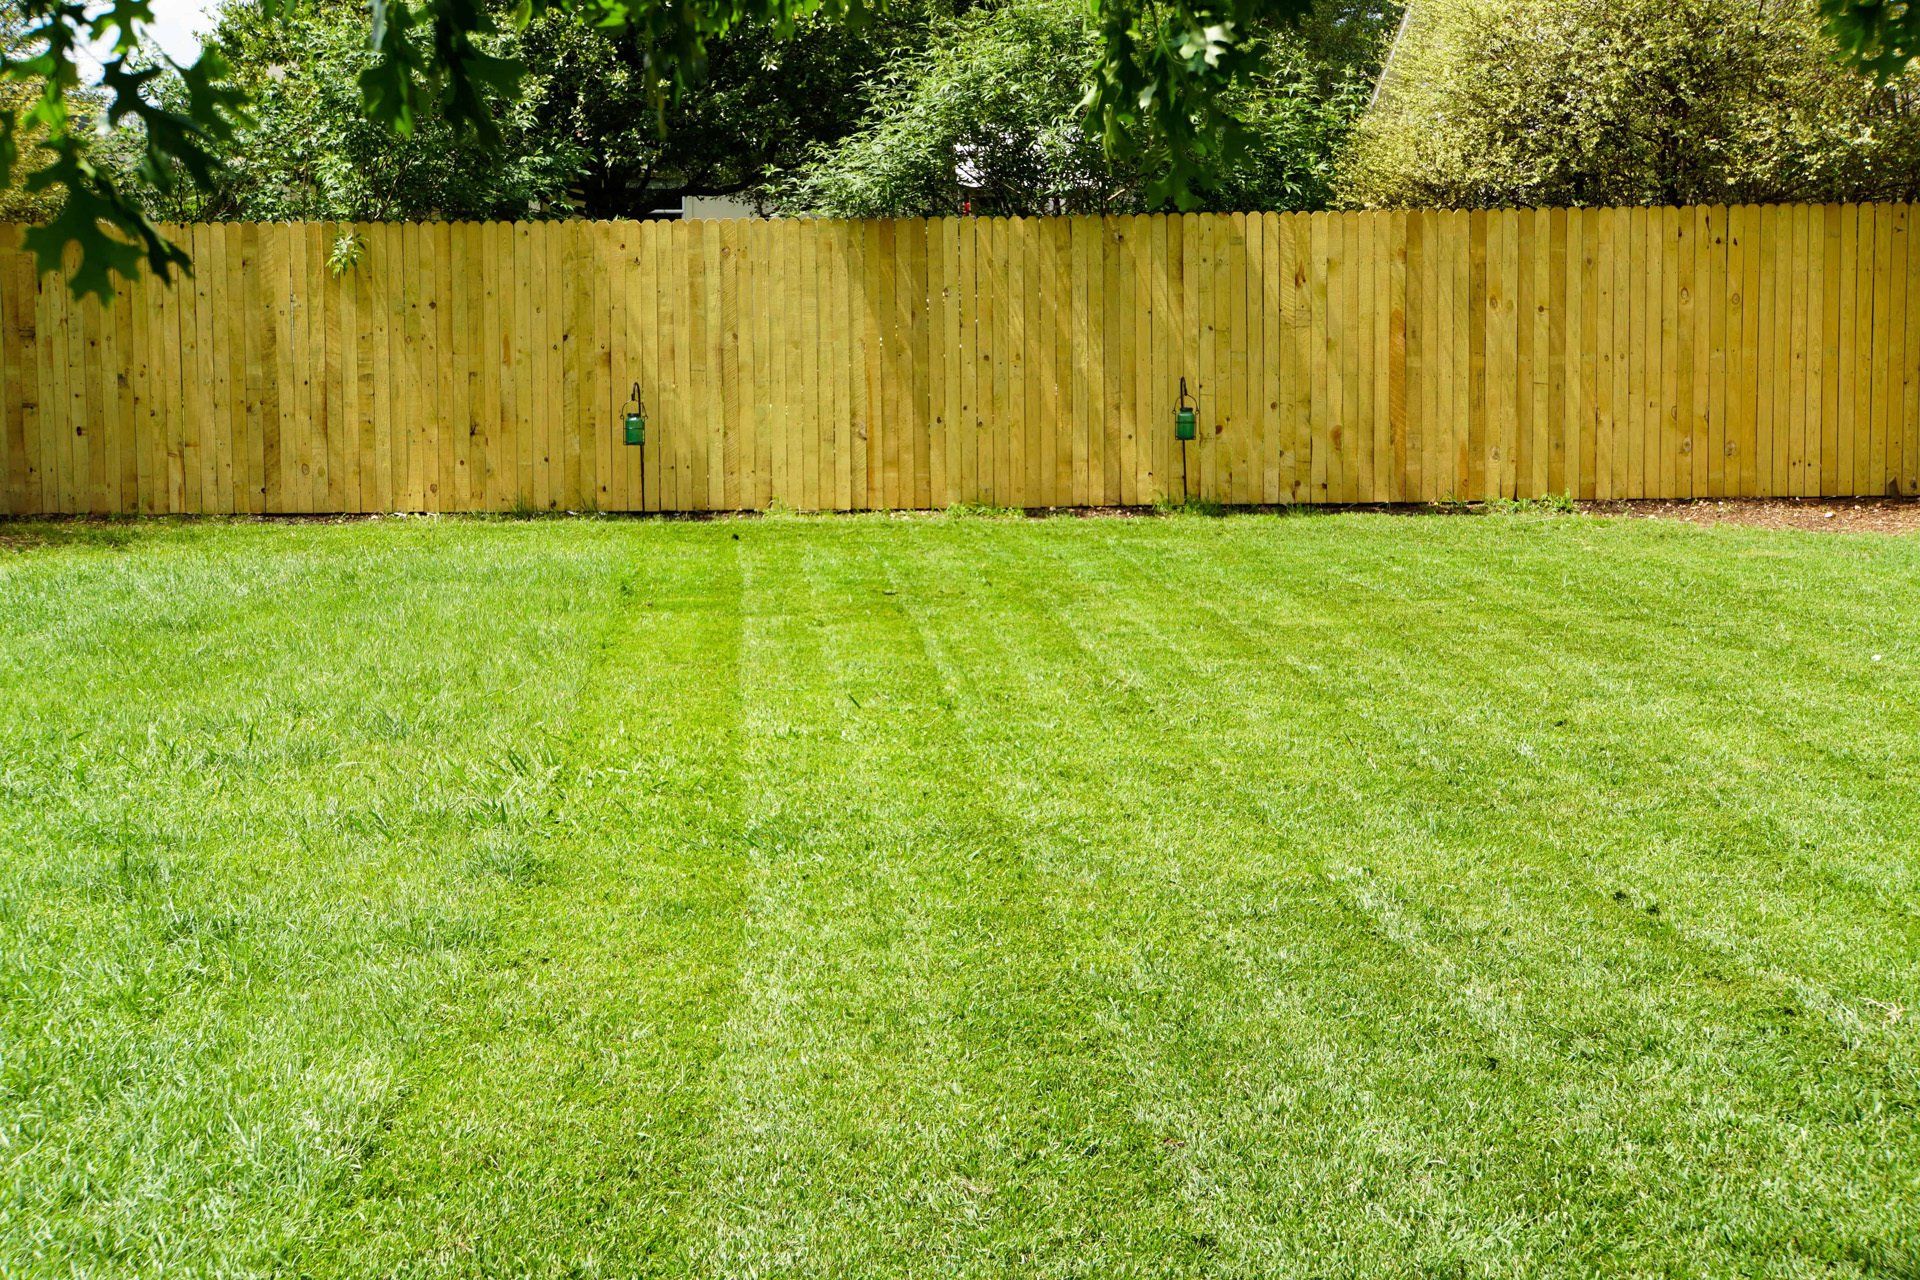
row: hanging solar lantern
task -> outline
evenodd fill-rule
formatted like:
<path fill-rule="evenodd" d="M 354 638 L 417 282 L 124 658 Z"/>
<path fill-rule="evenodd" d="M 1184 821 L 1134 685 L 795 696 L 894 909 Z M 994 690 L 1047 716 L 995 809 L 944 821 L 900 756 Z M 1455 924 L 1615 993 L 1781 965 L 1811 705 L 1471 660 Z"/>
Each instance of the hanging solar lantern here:
<path fill-rule="evenodd" d="M 1197 407 L 1189 393 L 1186 379 L 1181 377 L 1179 387 L 1179 397 L 1175 418 L 1175 438 L 1180 441 L 1193 441 L 1197 434 Z"/>
<path fill-rule="evenodd" d="M 645 412 L 639 382 L 634 382 L 629 406 L 624 418 L 624 441 L 627 446 L 642 446 L 645 441 Z"/>

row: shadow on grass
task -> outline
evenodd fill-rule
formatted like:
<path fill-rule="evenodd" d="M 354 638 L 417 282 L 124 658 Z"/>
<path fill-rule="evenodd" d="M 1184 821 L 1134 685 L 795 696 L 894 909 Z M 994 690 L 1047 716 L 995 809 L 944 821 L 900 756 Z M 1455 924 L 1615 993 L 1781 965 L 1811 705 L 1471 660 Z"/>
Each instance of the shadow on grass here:
<path fill-rule="evenodd" d="M 36 519 L 16 521 L 0 519 L 0 553 L 17 552 L 74 547 L 125 548 L 140 536 L 142 525 L 151 529 L 152 522 L 137 522 L 130 518 L 93 517 L 61 520 Z"/>

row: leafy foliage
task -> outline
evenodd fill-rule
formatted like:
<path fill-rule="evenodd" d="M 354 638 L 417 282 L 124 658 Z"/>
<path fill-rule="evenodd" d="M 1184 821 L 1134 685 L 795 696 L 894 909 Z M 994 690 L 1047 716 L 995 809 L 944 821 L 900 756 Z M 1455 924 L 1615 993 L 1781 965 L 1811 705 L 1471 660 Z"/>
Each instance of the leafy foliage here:
<path fill-rule="evenodd" d="M 0 79 L 0 168 L 11 174 L 8 182 L 0 185 L 0 221 L 40 221 L 57 213 L 60 201 L 57 191 L 27 191 L 18 159 L 21 150 L 35 148 L 45 133 L 34 114 L 45 92 L 44 82 L 24 77 L 15 79 Z M 25 21 L 12 12 L 0 14 L 0 56 L 17 58 L 25 54 Z M 77 111 L 88 106 L 83 96 L 77 92 L 69 96 L 69 109 Z"/>
<path fill-rule="evenodd" d="M 1302 17 L 1311 0 L 1174 0 L 1169 4 L 1109 2 L 1093 5 L 1100 36 L 1100 55 L 1086 103 L 1108 150 L 1117 155 L 1133 154 L 1142 134 L 1158 138 L 1168 159 L 1147 193 L 1155 203 L 1171 200 L 1183 208 L 1198 207 L 1196 180 L 1244 143 L 1239 124 L 1226 103 L 1227 94 L 1259 66 L 1252 37 L 1263 20 Z"/>
<path fill-rule="evenodd" d="M 553 11 L 491 38 L 493 48 L 525 67 L 517 96 L 490 98 L 491 140 L 461 131 L 435 102 L 418 103 L 403 137 L 368 118 L 359 79 L 375 60 L 367 46 L 365 17 L 355 0 L 316 0 L 291 13 L 275 13 L 256 0 L 229 4 L 213 37 L 254 106 L 213 189 L 179 212 L 197 217 L 326 218 L 521 217 L 570 212 L 599 217 L 643 215 L 683 194 L 728 194 L 750 190 L 801 159 L 815 144 L 847 134 L 860 119 L 862 83 L 926 27 L 919 9 L 859 30 L 805 18 L 798 38 L 779 41 L 765 28 L 740 28 L 713 42 L 698 90 L 673 101 L 657 101 L 639 52 L 624 35 L 586 26 L 571 12 Z"/>
<path fill-rule="evenodd" d="M 1616 204 L 1915 198 L 1920 192 L 1920 85 L 1910 73 L 1885 84 L 1837 63 L 1813 0 L 1444 0 L 1421 0 L 1375 109 L 1359 126 L 1339 184 L 1343 202 L 1366 205 Z"/>
<path fill-rule="evenodd" d="M 356 0 L 315 0 L 290 11 L 251 1 L 227 5 L 209 42 L 252 107 L 205 189 L 179 184 L 180 197 L 157 204 L 159 212 L 183 218 L 298 219 L 302 218 L 381 219 L 521 216 L 562 195 L 583 151 L 571 138 L 543 135 L 534 112 L 545 86 L 540 76 L 526 77 L 524 97 L 495 100 L 487 116 L 490 139 L 451 125 L 435 102 L 413 104 L 408 129 L 402 134 L 368 116 L 360 81 L 377 62 L 369 47 L 365 12 Z M 491 36 L 495 48 L 517 54 L 518 33 Z"/>
<path fill-rule="evenodd" d="M 942 25 L 924 55 L 905 61 L 888 76 L 861 131 L 822 152 L 785 187 L 782 202 L 788 209 L 838 216 L 916 216 L 964 213 L 1019 215 L 1136 211 L 1164 204 L 1161 177 L 1173 167 L 1166 153 L 1172 143 L 1141 131 L 1111 149 L 1083 127 L 1085 89 L 1079 67 L 1098 56 L 1100 32 L 1085 7 L 1070 0 L 1017 0 L 972 10 Z M 1303 35 L 1270 27 L 1244 43 L 1252 69 L 1215 105 L 1239 123 L 1231 142 L 1212 163 L 1207 187 L 1187 192 L 1188 205 L 1213 209 L 1298 207 L 1324 201 L 1332 156 L 1364 99 L 1389 14 L 1373 9 L 1330 10 Z"/>
<path fill-rule="evenodd" d="M 46 270 L 58 264 L 70 245 L 80 251 L 71 282 L 76 295 L 111 296 L 113 276 L 131 277 L 142 265 L 164 276 L 187 262 L 184 253 L 163 238 L 104 157 L 90 107 L 95 104 L 108 127 L 134 129 L 140 148 L 125 178 L 133 185 L 166 194 L 183 178 L 202 186 L 210 180 L 217 146 L 230 138 L 241 102 L 217 53 L 208 52 L 182 68 L 140 49 L 140 33 L 153 18 L 147 0 L 112 0 L 103 7 L 80 0 L 12 0 L 18 25 L 0 48 L 0 83 L 38 88 L 26 105 L 0 100 L 0 189 L 11 187 L 25 162 L 22 184 L 26 193 L 61 193 L 57 213 L 28 231 L 26 243 Z M 82 39 L 87 37 L 105 49 L 98 86 L 83 86 L 79 72 Z M 179 90 L 169 104 L 150 88 L 164 65 L 173 67 Z M 27 157 L 18 143 L 32 138 Z"/>
<path fill-rule="evenodd" d="M 369 58 L 353 75 L 369 118 L 408 139 L 433 120 L 483 146 L 498 145 L 504 131 L 496 103 L 518 96 L 527 64 L 504 38 L 547 15 L 565 15 L 585 27 L 624 34 L 633 51 L 636 84 L 659 120 L 700 81 L 722 40 L 739 30 L 787 41 L 805 27 L 867 29 L 875 16 L 867 0 L 520 0 L 504 24 L 484 0 L 370 0 Z M 131 184 L 171 197 L 185 180 L 198 190 L 210 189 L 217 145 L 229 139 L 246 92 L 230 80 L 217 48 L 180 72 L 182 90 L 162 105 L 160 93 L 141 93 L 155 73 L 134 58 L 141 28 L 152 19 L 144 0 L 22 0 L 38 53 L 0 63 L 0 80 L 46 79 L 46 138 L 55 158 L 37 169 L 30 181 L 68 193 L 60 215 L 34 235 L 43 269 L 55 265 L 67 244 L 78 244 L 88 265 L 75 285 L 105 295 L 113 277 L 138 269 L 132 241 L 144 245 L 149 267 L 166 275 L 186 258 L 157 235 L 142 201 L 123 191 L 91 160 L 92 134 L 69 127 L 64 101 L 80 85 L 74 52 L 81 32 L 113 36 L 104 82 L 114 94 L 111 119 L 144 127 L 148 152 Z M 1146 139 L 1158 139 L 1148 199 L 1194 206 L 1203 175 L 1240 143 L 1225 96 L 1255 66 L 1250 37 L 1257 24 L 1303 12 L 1307 0 L 1096 0 L 1098 75 L 1084 102 L 1111 155 L 1123 156 Z M 298 0 L 258 0 L 263 19 L 274 22 L 295 11 Z"/>
<path fill-rule="evenodd" d="M 738 27 L 710 43 L 696 90 L 657 103 L 642 53 L 631 41 L 556 14 L 532 23 L 523 41 L 523 57 L 540 84 L 539 100 L 532 108 L 537 137 L 568 138 L 584 153 L 570 193 L 573 206 L 595 217 L 642 214 L 682 196 L 752 194 L 803 162 L 817 146 L 838 141 L 859 126 L 867 99 L 866 85 L 891 63 L 916 55 L 926 41 L 929 5 L 902 3 L 855 26 L 810 15 L 797 20 L 792 38 L 782 38 L 768 26 Z"/>
<path fill-rule="evenodd" d="M 911 214 L 1082 212 L 1104 208 L 1116 192 L 1138 187 L 1137 167 L 1125 160 L 1109 165 L 1099 141 L 1077 125 L 1083 89 L 1076 56 L 1091 49 L 1095 35 L 1084 7 L 1069 0 L 1041 0 L 972 10 L 945 27 L 923 55 L 892 70 L 877 91 L 874 108 L 858 133 L 823 151 L 789 183 L 781 202 L 790 210 L 859 218 Z M 955 170 L 972 190 L 963 193 Z"/>
<path fill-rule="evenodd" d="M 1906 74 L 1920 56 L 1920 4 L 1910 0 L 1819 0 L 1827 32 L 1838 41 L 1848 61 L 1885 83 Z"/>
<path fill-rule="evenodd" d="M 145 266 L 165 276 L 187 259 L 156 230 L 135 190 L 170 193 L 184 180 L 204 191 L 246 99 L 215 49 L 179 69 L 180 92 L 163 96 L 152 89 L 165 64 L 140 55 L 142 30 L 153 21 L 149 0 L 8 0 L 24 23 L 23 43 L 0 54 L 0 82 L 40 86 L 29 108 L 0 111 L 0 190 L 9 187 L 22 163 L 19 140 L 39 131 L 23 182 L 28 191 L 63 193 L 60 211 L 29 240 L 44 270 L 56 266 L 70 245 L 80 251 L 75 291 L 108 295 L 114 279 Z M 1304 16 L 1311 0 L 1090 0 L 1097 54 L 1084 108 L 1108 153 L 1151 172 L 1143 198 L 1194 208 L 1246 139 L 1233 105 L 1259 68 L 1257 46 L 1263 30 Z M 369 117 L 407 137 L 428 117 L 488 145 L 501 134 L 494 103 L 518 96 L 525 67 L 499 40 L 506 30 L 487 0 L 370 0 L 370 61 L 354 77 Z M 858 28 L 873 17 L 869 0 L 517 0 L 505 28 L 520 29 L 545 14 L 565 14 L 587 27 L 625 33 L 635 51 L 639 85 L 659 116 L 699 81 L 718 42 L 738 29 L 789 40 L 807 22 Z M 1844 56 L 1884 80 L 1904 74 L 1912 59 L 1920 16 L 1911 0 L 1817 0 Z M 86 38 L 106 50 L 100 82 L 108 126 L 137 128 L 142 152 L 124 187 L 99 161 L 97 131 L 80 127 L 71 101 L 82 88 L 78 50 Z M 258 0 L 269 20 L 301 0 Z M 1661 18 L 1667 12 L 1651 0 L 1620 0 Z M 1736 0 L 1682 0 L 1729 5 Z"/>

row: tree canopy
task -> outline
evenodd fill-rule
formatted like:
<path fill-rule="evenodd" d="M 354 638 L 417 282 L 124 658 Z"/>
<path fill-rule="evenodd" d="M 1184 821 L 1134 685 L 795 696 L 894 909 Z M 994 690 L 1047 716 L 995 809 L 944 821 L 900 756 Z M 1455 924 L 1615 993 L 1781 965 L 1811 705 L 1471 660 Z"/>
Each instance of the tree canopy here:
<path fill-rule="evenodd" d="M 115 279 L 147 267 L 165 276 L 187 261 L 150 220 L 152 201 L 215 188 L 215 171 L 262 86 L 238 83 L 217 45 L 184 67 L 146 51 L 142 37 L 153 18 L 149 0 L 7 0 L 23 25 L 18 39 L 0 49 L 0 80 L 14 96 L 0 99 L 0 188 L 57 196 L 57 212 L 28 232 L 28 244 L 46 270 L 77 246 L 81 263 L 70 284 L 77 293 L 109 296 Z M 523 44 L 534 22 L 563 17 L 626 41 L 634 86 L 660 123 L 699 81 L 731 36 L 750 32 L 770 43 L 819 38 L 823 30 L 863 30 L 889 9 L 873 0 L 518 0 L 502 12 L 489 0 L 366 0 L 366 54 L 351 70 L 367 118 L 407 139 L 429 119 L 482 147 L 498 147 L 513 123 L 528 66 Z M 1080 106 L 1108 164 L 1138 173 L 1143 206 L 1199 207 L 1231 170 L 1221 161 L 1249 143 L 1249 129 L 1239 113 L 1258 103 L 1263 44 L 1274 30 L 1307 14 L 1311 0 L 1087 0 L 1091 39 L 1050 53 L 1064 65 L 1080 65 L 1088 85 Z M 1827 34 L 1850 63 L 1885 82 L 1903 76 L 1920 50 L 1920 4 L 1907 0 L 1795 0 L 1818 4 Z M 313 0 L 257 0 L 266 21 L 297 14 Z M 1651 19 L 1671 7 L 1654 0 L 1576 0 L 1590 6 L 1638 4 Z M 136 138 L 137 154 L 122 166 L 105 162 L 118 137 Z M 87 116 L 90 94 L 109 129 L 97 129 Z M 1754 0 L 1681 0 L 1685 4 L 1753 5 Z M 177 77 L 169 94 L 155 90 L 163 75 Z M 98 77 L 82 76 L 83 59 L 100 66 Z"/>
<path fill-rule="evenodd" d="M 685 195 L 724 195 L 750 191 L 799 162 L 813 146 L 849 133 L 861 116 L 863 83 L 923 41 L 925 9 L 902 5 L 858 30 L 806 17 L 791 40 L 778 40 L 764 28 L 738 28 L 712 42 L 697 93 L 656 102 L 638 51 L 617 33 L 585 25 L 576 13 L 554 10 L 498 35 L 499 48 L 524 66 L 518 94 L 493 108 L 497 136 L 489 141 L 455 127 L 435 103 L 422 106 L 404 138 L 369 118 L 362 106 L 358 77 L 372 64 L 360 0 L 313 0 L 293 12 L 272 12 L 258 0 L 230 0 L 209 40 L 252 105 L 211 190 L 158 206 L 163 213 L 220 218 L 508 218 L 572 214 L 600 217 L 642 216 Z"/>
<path fill-rule="evenodd" d="M 1910 72 L 1886 84 L 1841 65 L 1812 0 L 1419 0 L 1376 106 L 1358 127 L 1338 184 L 1342 202 L 1366 205 L 1570 205 L 1904 199 L 1920 197 L 1920 84 Z"/>
<path fill-rule="evenodd" d="M 23 117 L 45 131 L 26 163 L 28 188 L 65 191 L 59 214 L 29 231 L 29 245 L 45 268 L 57 264 L 68 245 L 78 246 L 82 258 L 71 285 L 77 292 L 110 295 L 114 276 L 132 276 L 142 262 L 163 276 L 187 262 L 183 252 L 163 238 L 140 200 L 94 159 L 95 133 L 76 127 L 68 98 L 81 86 L 80 51 L 89 38 L 103 50 L 101 80 L 109 123 L 138 125 L 144 150 L 130 183 L 168 195 L 184 181 L 204 190 L 249 101 L 216 47 L 178 69 L 181 92 L 165 101 L 149 87 L 161 71 L 142 54 L 142 32 L 153 20 L 148 0 L 15 0 L 27 21 L 25 52 L 0 62 L 0 80 L 37 81 L 45 86 L 30 111 L 0 114 L 0 187 L 22 163 Z M 736 30 L 751 29 L 790 41 L 807 21 L 860 29 L 886 10 L 862 0 L 519 0 L 504 25 L 486 0 L 369 0 L 369 61 L 356 78 L 370 118 L 408 137 L 422 115 L 433 114 L 490 146 L 500 139 L 499 105 L 518 96 L 525 65 L 502 39 L 547 14 L 562 13 L 628 39 L 657 115 L 699 81 L 717 42 Z M 1100 40 L 1086 101 L 1089 124 L 1117 154 L 1143 136 L 1155 138 L 1161 162 L 1149 188 L 1150 200 L 1192 206 L 1213 159 L 1233 144 L 1236 130 L 1225 91 L 1253 69 L 1253 51 L 1246 36 L 1257 21 L 1297 17 L 1307 0 L 1092 0 Z M 296 10 L 303 0 L 260 0 L 267 17 Z"/>
<path fill-rule="evenodd" d="M 793 174 L 781 193 L 785 209 L 839 216 L 919 216 L 961 213 L 1016 215 L 1141 211 L 1155 206 L 1154 179 L 1168 164 L 1163 142 L 1141 127 L 1119 147 L 1109 148 L 1083 128 L 1084 66 L 1099 55 L 1096 23 L 1080 0 L 1013 0 L 972 9 L 938 24 L 924 53 L 898 61 L 882 83 L 859 130 L 819 151 Z M 1392 13 L 1375 7 L 1322 4 L 1301 26 L 1264 24 L 1246 40 L 1253 68 L 1223 93 L 1222 105 L 1239 127 L 1188 204 L 1203 209 L 1281 209 L 1324 204 L 1332 161 L 1354 116 L 1364 104 Z"/>

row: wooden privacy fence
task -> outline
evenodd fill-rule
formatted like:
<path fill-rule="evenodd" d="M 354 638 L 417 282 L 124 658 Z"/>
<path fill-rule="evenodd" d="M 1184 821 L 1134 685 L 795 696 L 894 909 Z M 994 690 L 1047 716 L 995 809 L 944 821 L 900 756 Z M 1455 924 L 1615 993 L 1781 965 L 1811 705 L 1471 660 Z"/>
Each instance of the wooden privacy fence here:
<path fill-rule="evenodd" d="M 6 512 L 330 512 L 543 509 L 668 510 L 1140 504 L 1187 493 L 1228 503 L 1425 501 L 1568 493 L 1585 498 L 1916 493 L 1920 452 L 1920 252 L 1909 251 L 1909 205 L 914 220 L 380 225 L 232 224 L 171 228 L 194 256 L 195 275 L 171 289 L 145 280 L 106 305 L 71 301 L 60 278 L 37 278 L 13 227 L 0 227 L 0 470 Z M 1198 400 L 1199 439 L 1176 442 L 1173 411 L 1183 376 Z M 644 447 L 624 445 L 620 419 L 637 382 L 649 413 Z M 330 247 L 349 234 L 364 246 L 350 270 L 329 270 Z"/>

